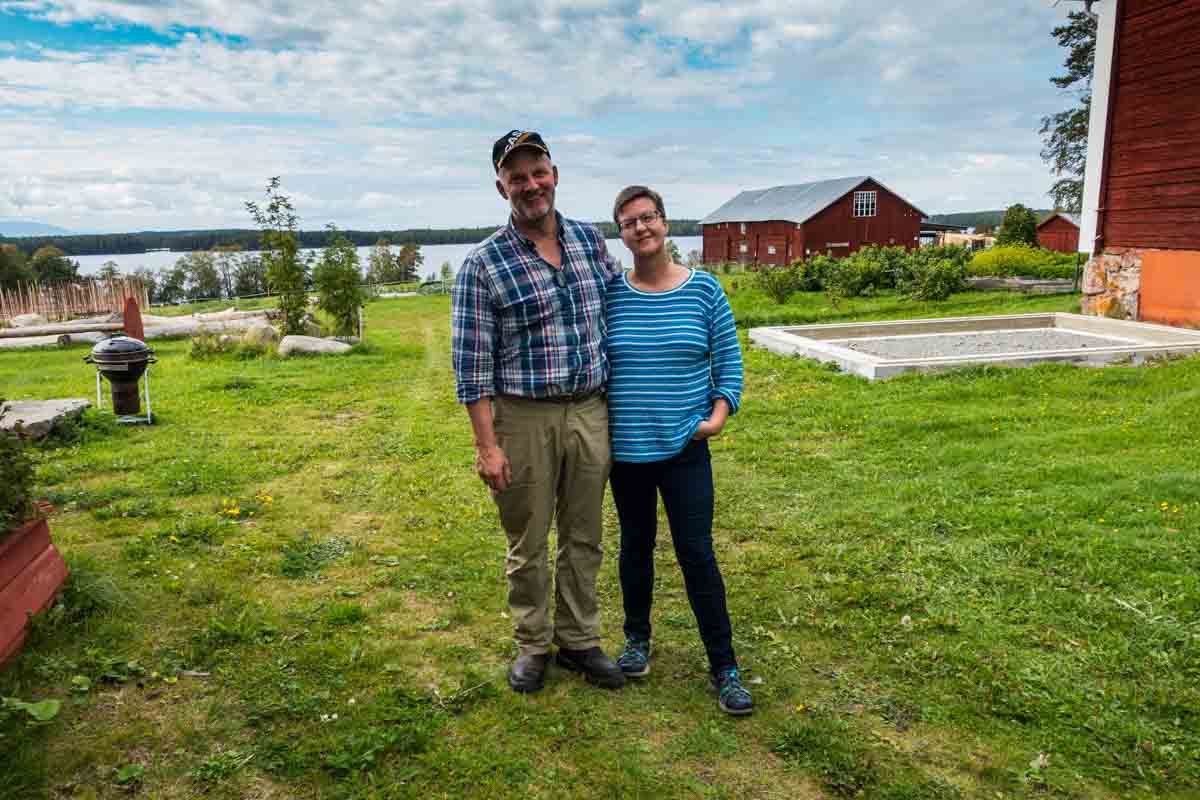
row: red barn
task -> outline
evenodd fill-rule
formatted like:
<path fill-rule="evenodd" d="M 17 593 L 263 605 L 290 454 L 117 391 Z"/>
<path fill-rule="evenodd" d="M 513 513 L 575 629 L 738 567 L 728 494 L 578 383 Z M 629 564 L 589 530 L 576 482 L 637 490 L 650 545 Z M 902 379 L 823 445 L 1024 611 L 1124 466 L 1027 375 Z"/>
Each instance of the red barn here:
<path fill-rule="evenodd" d="M 1083 308 L 1094 314 L 1200 327 L 1200 0 L 1115 0 L 1102 4 L 1098 23 L 1080 246 L 1093 254 L 1085 271 Z"/>
<path fill-rule="evenodd" d="M 1040 246 L 1047 250 L 1072 253 L 1078 252 L 1080 226 L 1078 215 L 1061 212 L 1055 212 L 1038 224 L 1037 229 L 1037 239 Z"/>
<path fill-rule="evenodd" d="M 844 257 L 866 245 L 899 245 L 909 249 L 917 247 L 923 212 L 870 177 L 861 176 L 742 192 L 701 221 L 704 263 L 738 262 L 783 265 L 819 252 Z"/>

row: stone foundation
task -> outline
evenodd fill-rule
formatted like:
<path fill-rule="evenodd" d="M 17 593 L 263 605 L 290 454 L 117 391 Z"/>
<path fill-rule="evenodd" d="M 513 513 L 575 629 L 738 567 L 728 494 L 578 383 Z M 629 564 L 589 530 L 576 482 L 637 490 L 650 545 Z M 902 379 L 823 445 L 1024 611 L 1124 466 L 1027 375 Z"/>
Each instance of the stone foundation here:
<path fill-rule="evenodd" d="M 1082 313 L 1116 319 L 1138 320 L 1143 250 L 1138 248 L 1107 248 L 1102 254 L 1092 257 L 1085 266 L 1082 289 Z"/>

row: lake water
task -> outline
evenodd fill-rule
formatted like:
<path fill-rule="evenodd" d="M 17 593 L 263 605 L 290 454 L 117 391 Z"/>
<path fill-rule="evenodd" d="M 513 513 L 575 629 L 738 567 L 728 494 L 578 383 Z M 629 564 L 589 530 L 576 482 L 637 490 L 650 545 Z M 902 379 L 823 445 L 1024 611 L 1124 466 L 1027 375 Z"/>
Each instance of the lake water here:
<path fill-rule="evenodd" d="M 71 258 L 80 264 L 80 273 L 85 276 L 97 273 L 106 261 L 116 261 L 120 273 L 128 273 L 142 267 L 155 271 L 172 266 L 185 253 L 160 251 L 136 254 L 75 256 Z M 447 245 L 424 245 L 420 248 L 425 261 L 421 269 L 422 278 L 432 272 L 437 273 L 444 262 L 450 262 L 452 271 L 456 272 L 466 256 L 475 245 L 471 244 L 451 244 Z M 698 236 L 669 237 L 675 242 L 685 259 L 691 251 L 702 251 L 702 237 Z M 627 267 L 633 267 L 633 256 L 618 237 L 617 239 L 607 239 L 607 248 Z M 372 246 L 357 247 L 360 263 L 365 271 Z M 393 245 L 393 252 L 398 252 L 399 248 Z"/>

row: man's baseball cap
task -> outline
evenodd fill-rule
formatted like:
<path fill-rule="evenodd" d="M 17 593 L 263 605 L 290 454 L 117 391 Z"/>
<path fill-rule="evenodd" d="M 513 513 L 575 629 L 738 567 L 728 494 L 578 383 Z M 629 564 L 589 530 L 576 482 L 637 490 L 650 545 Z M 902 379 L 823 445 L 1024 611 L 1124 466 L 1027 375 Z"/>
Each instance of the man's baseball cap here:
<path fill-rule="evenodd" d="M 514 129 L 498 139 L 493 146 L 492 159 L 495 170 L 498 172 L 503 163 L 510 153 L 522 147 L 529 147 L 537 149 L 549 157 L 550 151 L 541 136 L 537 132 Z"/>

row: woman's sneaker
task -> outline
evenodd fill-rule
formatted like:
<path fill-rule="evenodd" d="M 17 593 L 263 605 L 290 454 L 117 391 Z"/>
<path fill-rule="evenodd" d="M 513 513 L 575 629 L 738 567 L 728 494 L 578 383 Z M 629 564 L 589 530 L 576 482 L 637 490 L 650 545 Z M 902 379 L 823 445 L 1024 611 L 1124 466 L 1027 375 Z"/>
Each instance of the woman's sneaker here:
<path fill-rule="evenodd" d="M 627 640 L 624 650 L 617 660 L 617 664 L 626 677 L 636 678 L 648 675 L 650 671 L 649 661 L 651 646 L 649 641 Z"/>
<path fill-rule="evenodd" d="M 722 670 L 712 677 L 712 682 L 718 694 L 718 703 L 722 711 L 732 715 L 747 715 L 753 712 L 753 701 L 750 692 L 742 685 L 738 668 L 730 667 Z"/>

